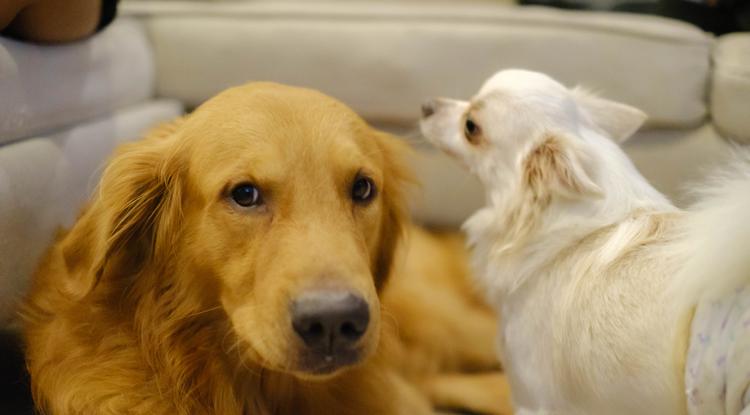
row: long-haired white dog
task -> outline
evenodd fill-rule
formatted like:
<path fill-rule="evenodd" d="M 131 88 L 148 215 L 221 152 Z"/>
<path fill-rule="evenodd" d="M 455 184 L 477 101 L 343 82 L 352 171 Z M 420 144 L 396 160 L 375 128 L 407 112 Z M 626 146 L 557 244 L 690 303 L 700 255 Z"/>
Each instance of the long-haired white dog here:
<path fill-rule="evenodd" d="M 462 162 L 486 187 L 487 205 L 466 221 L 465 228 L 473 247 L 480 285 L 503 317 L 499 333 L 499 351 L 509 375 L 514 403 L 519 414 L 656 415 L 685 414 L 702 415 L 750 413 L 750 244 L 750 156 L 741 150 L 727 169 L 706 185 L 700 202 L 690 210 L 679 210 L 643 178 L 617 144 L 636 132 L 647 117 L 640 110 L 567 88 L 542 73 L 507 69 L 490 78 L 470 101 L 435 99 L 424 103 L 421 127 L 427 139 Z"/>

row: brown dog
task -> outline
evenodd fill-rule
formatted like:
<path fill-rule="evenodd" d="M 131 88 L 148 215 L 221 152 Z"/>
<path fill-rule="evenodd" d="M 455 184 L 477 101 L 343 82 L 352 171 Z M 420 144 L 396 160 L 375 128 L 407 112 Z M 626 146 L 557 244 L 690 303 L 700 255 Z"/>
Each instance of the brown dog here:
<path fill-rule="evenodd" d="M 144 140 L 122 146 L 103 174 L 97 193 L 74 227 L 54 245 L 36 275 L 25 309 L 28 364 L 38 406 L 55 414 L 427 414 L 432 410 L 426 395 L 438 404 L 501 411 L 505 402 L 496 377 L 475 383 L 444 373 L 493 367 L 493 316 L 474 299 L 467 284 L 461 245 L 414 231 L 411 244 L 398 244 L 406 224 L 403 190 L 409 175 L 401 159 L 405 148 L 396 139 L 372 129 L 342 103 L 310 90 L 260 83 L 230 89 L 205 103 L 192 114 L 154 131 Z M 454 384 L 480 395 L 464 406 Z M 388 294 L 382 292 L 391 278 Z"/>

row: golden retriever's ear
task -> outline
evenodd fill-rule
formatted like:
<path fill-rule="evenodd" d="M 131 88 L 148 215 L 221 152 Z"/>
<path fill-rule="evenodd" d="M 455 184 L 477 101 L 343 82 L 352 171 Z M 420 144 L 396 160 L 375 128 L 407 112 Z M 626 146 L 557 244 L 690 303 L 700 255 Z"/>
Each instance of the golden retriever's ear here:
<path fill-rule="evenodd" d="M 587 156 L 579 146 L 571 139 L 561 134 L 548 133 L 544 135 L 540 143 L 528 154 L 523 164 L 524 184 L 528 186 L 538 199 L 542 200 L 552 195 L 572 199 L 584 196 L 601 197 L 602 190 L 590 177 L 585 167 Z"/>
<path fill-rule="evenodd" d="M 151 131 L 144 140 L 121 145 L 105 170 L 90 204 L 63 240 L 60 247 L 69 278 L 66 282 L 67 291 L 79 298 L 89 293 L 107 274 L 126 271 L 130 276 L 137 273 L 144 263 L 155 257 L 166 257 L 164 251 L 172 246 L 180 215 L 180 206 L 182 183 L 181 166 L 175 150 L 173 134 L 181 118 Z"/>
<path fill-rule="evenodd" d="M 630 137 L 641 127 L 648 117 L 644 112 L 637 108 L 617 102 L 598 97 L 580 88 L 576 88 L 572 90 L 573 96 L 577 103 L 586 113 L 595 127 L 601 130 L 617 143 L 621 143 L 625 141 Z"/>
<path fill-rule="evenodd" d="M 407 144 L 398 138 L 382 132 L 376 132 L 376 138 L 383 157 L 384 182 L 381 191 L 382 202 L 384 207 L 382 215 L 379 242 L 374 263 L 376 286 L 379 290 L 384 286 L 390 274 L 395 253 L 404 231 L 403 227 L 408 216 L 407 200 L 405 195 L 407 186 L 414 182 L 413 174 L 406 165 L 406 159 L 411 150 Z"/>

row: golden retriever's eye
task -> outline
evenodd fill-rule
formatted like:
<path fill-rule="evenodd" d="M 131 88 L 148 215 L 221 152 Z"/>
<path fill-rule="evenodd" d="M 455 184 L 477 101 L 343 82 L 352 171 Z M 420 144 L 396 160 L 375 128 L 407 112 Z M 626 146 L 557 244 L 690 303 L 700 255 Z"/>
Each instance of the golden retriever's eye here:
<path fill-rule="evenodd" d="M 467 118 L 465 122 L 464 131 L 466 137 L 470 142 L 475 143 L 476 139 L 480 132 L 480 128 L 471 118 Z"/>
<path fill-rule="evenodd" d="M 353 184 L 351 192 L 351 196 L 354 201 L 360 203 L 366 203 L 370 201 L 375 196 L 376 190 L 375 185 L 369 177 L 358 175 Z"/>
<path fill-rule="evenodd" d="M 235 203 L 243 207 L 252 207 L 260 205 L 262 202 L 262 198 L 260 192 L 256 187 L 252 185 L 247 183 L 242 184 L 238 185 L 231 191 L 231 196 Z"/>

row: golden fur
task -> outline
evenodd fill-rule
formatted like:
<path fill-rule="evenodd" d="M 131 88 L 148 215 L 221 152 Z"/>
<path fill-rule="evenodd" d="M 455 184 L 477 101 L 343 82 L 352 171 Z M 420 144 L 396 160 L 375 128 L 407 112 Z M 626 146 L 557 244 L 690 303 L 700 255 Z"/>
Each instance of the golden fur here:
<path fill-rule="evenodd" d="M 406 146 L 386 134 L 373 130 L 344 105 L 315 91 L 257 82 L 225 91 L 185 117 L 152 131 L 145 139 L 121 146 L 104 172 L 96 193 L 72 229 L 56 242 L 37 271 L 24 309 L 27 358 L 37 405 L 47 414 L 431 414 L 431 405 L 469 408 L 494 413 L 508 411 L 500 372 L 471 376 L 466 370 L 495 370 L 493 346 L 494 317 L 474 296 L 466 281 L 465 254 L 460 240 L 450 236 L 434 236 L 407 225 L 403 188 L 410 176 L 402 158 Z M 338 285 L 357 292 L 370 304 L 370 325 L 360 342 L 361 363 L 322 375 L 310 372 L 300 357 L 301 345 L 289 325 L 289 302 L 299 293 L 313 285 Z M 250 181 L 264 191 L 264 205 L 252 210 L 239 209 L 228 196 L 233 185 Z M 354 205 L 350 197 L 351 181 L 363 171 L 375 184 L 378 196 L 368 205 Z M 409 243 L 398 243 L 406 231 Z"/>

